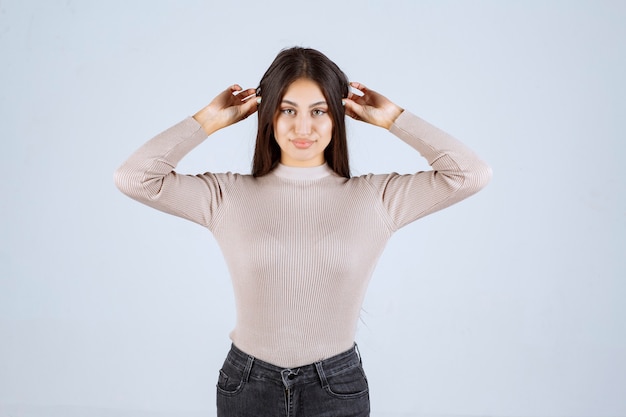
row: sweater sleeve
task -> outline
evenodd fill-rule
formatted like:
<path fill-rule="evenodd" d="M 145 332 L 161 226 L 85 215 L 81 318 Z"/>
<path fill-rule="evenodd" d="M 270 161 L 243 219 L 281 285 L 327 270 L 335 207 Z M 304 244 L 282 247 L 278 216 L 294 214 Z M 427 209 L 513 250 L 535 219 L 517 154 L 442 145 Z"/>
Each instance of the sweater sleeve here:
<path fill-rule="evenodd" d="M 401 227 L 420 218 L 456 203 L 474 194 L 486 186 L 492 175 L 491 168 L 468 148 L 450 135 L 409 112 L 404 111 L 390 128 L 391 132 L 420 153 L 428 162 L 432 170 L 413 174 L 401 175 L 396 173 L 385 175 L 373 175 L 370 179 L 382 198 L 383 204 L 397 228 Z"/>
<path fill-rule="evenodd" d="M 124 194 L 140 202 L 164 212 L 184 218 L 208 227 L 220 204 L 224 177 L 208 173 L 200 175 L 182 175 L 175 172 L 175 167 L 183 157 L 207 138 L 206 134 L 194 118 L 189 117 L 154 137 L 132 154 L 115 172 L 115 184 Z"/>

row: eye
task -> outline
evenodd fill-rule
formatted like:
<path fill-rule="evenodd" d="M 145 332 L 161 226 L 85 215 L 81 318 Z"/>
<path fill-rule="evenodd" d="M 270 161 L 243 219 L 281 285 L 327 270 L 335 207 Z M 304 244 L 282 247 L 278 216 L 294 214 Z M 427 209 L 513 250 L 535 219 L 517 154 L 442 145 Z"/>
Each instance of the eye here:
<path fill-rule="evenodd" d="M 295 115 L 295 110 L 290 108 L 284 108 L 286 109 L 281 109 L 281 113 L 289 116 L 294 115 Z"/>
<path fill-rule="evenodd" d="M 312 113 L 313 113 L 314 116 L 322 116 L 326 114 L 327 112 L 326 110 L 318 109 L 314 109 Z"/>

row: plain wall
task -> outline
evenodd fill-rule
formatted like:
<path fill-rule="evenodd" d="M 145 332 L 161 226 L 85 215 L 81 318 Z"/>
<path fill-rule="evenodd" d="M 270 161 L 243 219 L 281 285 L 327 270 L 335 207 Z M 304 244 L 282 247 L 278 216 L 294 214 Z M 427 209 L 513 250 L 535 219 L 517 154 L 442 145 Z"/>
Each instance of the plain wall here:
<path fill-rule="evenodd" d="M 202 107 L 231 83 L 253 88 L 280 48 L 296 45 L 318 48 L 338 63 L 351 79 L 360 81 L 462 140 L 493 166 L 494 178 L 484 191 L 457 205 L 405 227 L 392 238 L 376 270 L 366 299 L 357 336 L 370 382 L 373 416 L 626 417 L 626 226 L 626 195 L 624 118 L 626 114 L 626 3 L 619 1 L 338 1 L 292 2 L 240 0 L 236 2 L 143 0 L 139 1 L 5 0 L 0 1 L 0 125 L 2 177 L 0 183 L 0 417 L 214 416 L 214 386 L 235 319 L 228 272 L 213 237 L 202 227 L 145 207 L 123 196 L 113 185 L 113 171 L 144 141 Z M 415 152 L 384 130 L 348 121 L 352 173 L 410 172 L 428 168 Z M 210 138 L 181 162 L 180 172 L 228 171 L 249 172 L 256 122 L 253 117 Z"/>

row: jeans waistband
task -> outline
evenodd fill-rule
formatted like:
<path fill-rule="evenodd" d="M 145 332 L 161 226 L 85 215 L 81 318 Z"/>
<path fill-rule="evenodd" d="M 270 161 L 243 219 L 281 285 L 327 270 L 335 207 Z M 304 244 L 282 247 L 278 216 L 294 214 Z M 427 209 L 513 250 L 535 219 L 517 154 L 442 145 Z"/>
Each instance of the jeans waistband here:
<path fill-rule="evenodd" d="M 342 372 L 349 368 L 361 365 L 361 360 L 356 343 L 351 349 L 321 361 L 299 367 L 289 368 L 283 368 L 260 360 L 242 351 L 232 344 L 226 360 L 239 369 L 244 373 L 244 379 L 247 380 L 251 377 L 258 379 L 273 380 L 280 382 L 287 388 L 298 383 L 308 383 L 316 380 L 321 382 L 323 386 L 327 384 L 326 378 Z"/>

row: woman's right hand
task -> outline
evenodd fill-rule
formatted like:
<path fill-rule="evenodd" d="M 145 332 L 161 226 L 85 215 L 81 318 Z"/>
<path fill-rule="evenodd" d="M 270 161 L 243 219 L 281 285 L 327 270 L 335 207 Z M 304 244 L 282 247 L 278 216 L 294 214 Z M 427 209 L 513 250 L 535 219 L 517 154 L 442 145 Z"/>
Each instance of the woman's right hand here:
<path fill-rule="evenodd" d="M 193 117 L 202 127 L 205 132 L 209 135 L 220 129 L 224 128 L 240 121 L 255 113 L 257 110 L 256 89 L 250 89 L 243 90 L 239 85 L 235 84 L 225 90 L 217 96 L 205 107 L 196 113 Z"/>

